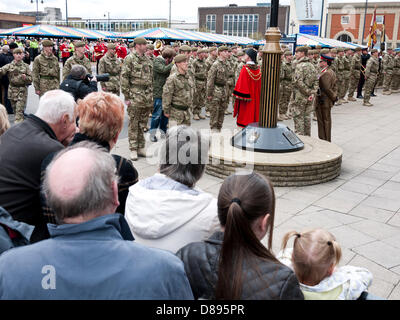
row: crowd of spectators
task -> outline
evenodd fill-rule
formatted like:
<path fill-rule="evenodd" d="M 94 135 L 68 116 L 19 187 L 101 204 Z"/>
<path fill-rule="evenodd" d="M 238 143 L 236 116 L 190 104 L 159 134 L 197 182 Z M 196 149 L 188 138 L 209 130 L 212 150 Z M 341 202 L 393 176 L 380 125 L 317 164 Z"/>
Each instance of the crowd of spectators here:
<path fill-rule="evenodd" d="M 276 257 L 272 250 L 275 210 L 275 194 L 273 186 L 267 178 L 256 173 L 235 174 L 227 178 L 222 185 L 217 199 L 195 186 L 203 175 L 208 157 L 209 140 L 188 126 L 173 127 L 168 130 L 159 150 L 159 171 L 154 176 L 138 181 L 138 173 L 130 161 L 119 156 L 109 154 L 117 141 L 122 128 L 124 114 L 122 101 L 113 94 L 101 92 L 90 93 L 77 104 L 71 94 L 61 90 L 52 90 L 41 96 L 37 113 L 10 128 L 4 109 L 0 107 L 0 160 L 0 270 L 8 270 L 0 273 L 0 299 L 297 299 L 350 299 L 375 298 L 366 292 L 372 280 L 372 274 L 364 268 L 338 267 L 342 250 L 332 234 L 322 229 L 288 233 L 283 240 L 283 249 Z M 293 248 L 287 249 L 288 240 L 295 236 Z"/>

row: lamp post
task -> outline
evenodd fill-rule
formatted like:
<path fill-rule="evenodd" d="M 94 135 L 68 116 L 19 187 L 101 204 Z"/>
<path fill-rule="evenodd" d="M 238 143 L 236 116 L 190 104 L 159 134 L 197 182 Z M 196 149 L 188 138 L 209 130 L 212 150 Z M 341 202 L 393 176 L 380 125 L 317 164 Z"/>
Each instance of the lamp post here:
<path fill-rule="evenodd" d="M 293 29 L 296 25 L 295 21 L 293 19 L 290 23 L 291 29 L 291 34 L 293 34 Z"/>
<path fill-rule="evenodd" d="M 38 4 L 39 0 L 35 0 L 36 2 L 36 25 L 38 22 Z M 41 0 L 41 4 L 45 3 L 43 1 L 43 0 Z M 31 3 L 35 3 L 33 2 L 35 1 L 31 0 Z"/>
<path fill-rule="evenodd" d="M 112 32 L 111 31 L 110 16 L 110 12 L 107 12 L 108 18 L 108 31 Z M 104 17 L 106 17 L 106 14 L 104 14 Z"/>
<path fill-rule="evenodd" d="M 364 19 L 363 30 L 362 35 L 362 39 L 361 44 L 364 45 L 365 28 L 366 22 L 367 9 L 368 5 L 368 0 L 366 0 L 365 4 Z"/>
<path fill-rule="evenodd" d="M 66 26 L 68 27 L 69 26 L 68 19 L 68 4 L 67 0 L 65 1 L 66 3 Z"/>

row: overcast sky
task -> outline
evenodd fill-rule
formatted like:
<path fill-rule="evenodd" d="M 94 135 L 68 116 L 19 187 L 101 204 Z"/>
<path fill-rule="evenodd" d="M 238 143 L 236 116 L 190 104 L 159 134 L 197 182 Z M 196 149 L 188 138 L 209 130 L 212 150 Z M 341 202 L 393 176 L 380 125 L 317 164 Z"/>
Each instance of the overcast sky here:
<path fill-rule="evenodd" d="M 169 0 L 68 0 L 68 17 L 95 18 L 103 18 L 106 13 L 110 11 L 110 18 L 130 18 L 134 19 L 143 18 L 168 18 L 169 12 Z M 197 22 L 198 7 L 217 6 L 226 6 L 232 2 L 241 6 L 253 6 L 261 2 L 269 2 L 269 0 L 172 0 L 172 20 L 184 20 L 187 22 Z M 36 0 L 32 4 L 30 0 L 0 0 L 0 12 L 18 13 L 21 11 L 36 11 Z M 66 0 L 44 0 L 42 5 L 39 0 L 39 12 L 45 7 L 56 7 L 61 8 L 63 19 L 65 19 Z M 332 0 L 327 2 L 365 2 L 365 0 Z M 281 0 L 279 4 L 289 4 L 291 0 Z M 391 2 L 387 0 L 372 0 L 372 2 Z"/>

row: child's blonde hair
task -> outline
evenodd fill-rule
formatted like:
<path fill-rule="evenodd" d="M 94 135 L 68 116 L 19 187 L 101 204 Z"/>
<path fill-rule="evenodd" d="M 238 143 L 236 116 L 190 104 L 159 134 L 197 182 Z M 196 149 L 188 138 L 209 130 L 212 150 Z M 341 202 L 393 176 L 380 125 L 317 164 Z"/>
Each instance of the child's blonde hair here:
<path fill-rule="evenodd" d="M 8 116 L 6 108 L 1 104 L 0 105 L 0 136 L 7 130 L 9 129 L 10 125 L 8 118 Z"/>
<path fill-rule="evenodd" d="M 293 247 L 292 261 L 295 273 L 298 279 L 302 283 L 306 283 L 310 285 L 316 285 L 326 277 L 329 269 L 333 266 L 338 265 L 342 254 L 341 248 L 336 239 L 331 233 L 323 229 L 314 229 L 300 233 L 296 231 L 291 231 L 285 234 L 282 243 L 282 250 L 286 248 L 289 239 L 293 236 L 295 237 Z"/>

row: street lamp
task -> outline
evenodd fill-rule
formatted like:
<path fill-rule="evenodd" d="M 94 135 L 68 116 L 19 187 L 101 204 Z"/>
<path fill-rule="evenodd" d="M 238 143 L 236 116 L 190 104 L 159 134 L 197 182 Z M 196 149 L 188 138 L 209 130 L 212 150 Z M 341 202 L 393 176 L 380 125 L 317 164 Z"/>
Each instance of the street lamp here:
<path fill-rule="evenodd" d="M 293 29 L 296 25 L 295 21 L 293 19 L 290 24 L 291 28 L 292 26 L 291 33 L 293 36 Z"/>
<path fill-rule="evenodd" d="M 108 29 L 110 30 L 107 30 L 111 32 L 110 15 L 110 12 L 107 12 L 108 18 Z M 104 17 L 106 17 L 106 14 L 104 14 Z"/>
<path fill-rule="evenodd" d="M 38 21 L 38 4 L 39 0 L 35 0 L 36 2 L 36 25 Z M 43 0 L 41 0 L 41 4 L 45 3 L 43 1 Z M 34 0 L 31 0 L 31 3 L 34 3 Z"/>
<path fill-rule="evenodd" d="M 68 19 L 68 4 L 67 0 L 66 1 L 66 22 L 67 28 L 69 26 Z"/>

